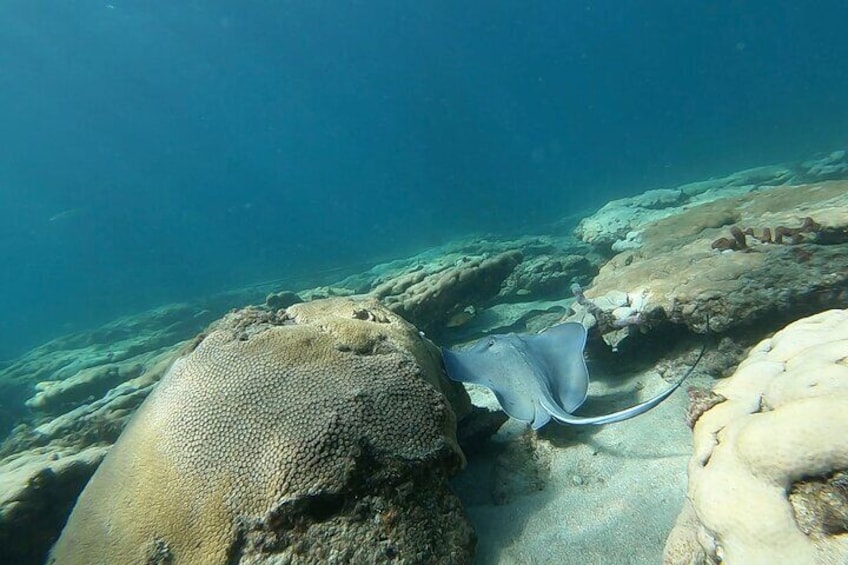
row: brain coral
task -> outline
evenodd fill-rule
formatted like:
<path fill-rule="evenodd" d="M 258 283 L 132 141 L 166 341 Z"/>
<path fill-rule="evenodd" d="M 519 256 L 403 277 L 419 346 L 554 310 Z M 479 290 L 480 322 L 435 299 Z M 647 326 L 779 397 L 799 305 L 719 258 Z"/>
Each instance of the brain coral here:
<path fill-rule="evenodd" d="M 848 563 L 848 360 L 848 310 L 830 310 L 793 323 L 756 346 L 732 377 L 715 386 L 714 392 L 726 398 L 699 416 L 694 428 L 694 454 L 689 465 L 688 501 L 666 545 L 665 564 L 674 565 L 705 563 L 753 564 L 790 563 L 794 565 Z"/>
<path fill-rule="evenodd" d="M 462 465 L 462 455 L 455 441 L 455 411 L 441 391 L 454 388 L 441 375 L 438 350 L 402 319 L 374 302 L 330 299 L 296 305 L 276 313 L 248 309 L 230 314 L 210 330 L 191 353 L 177 360 L 154 392 L 146 400 L 81 495 L 49 560 L 55 564 L 134 563 L 178 564 L 410 562 L 466 563 L 473 559 L 474 535 L 459 504 L 445 480 Z M 457 411 L 467 410 L 467 395 L 451 390 Z"/>

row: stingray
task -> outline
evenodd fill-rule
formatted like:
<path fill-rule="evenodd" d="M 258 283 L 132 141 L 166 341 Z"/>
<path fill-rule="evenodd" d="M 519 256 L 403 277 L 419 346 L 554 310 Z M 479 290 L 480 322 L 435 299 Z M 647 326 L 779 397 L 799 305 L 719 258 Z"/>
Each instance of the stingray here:
<path fill-rule="evenodd" d="M 552 419 L 567 424 L 604 424 L 626 420 L 650 410 L 674 392 L 692 371 L 694 366 L 672 386 L 660 394 L 642 403 L 610 414 L 588 417 L 577 416 L 573 414 L 587 399 L 589 376 L 583 354 L 587 333 L 582 324 L 570 322 L 554 326 L 538 334 L 510 334 L 494 335 L 478 340 L 470 348 L 459 351 L 443 348 L 442 353 L 447 374 L 452 380 L 481 385 L 493 391 L 502 408 L 510 417 L 531 424 L 533 429 L 540 428 Z"/>

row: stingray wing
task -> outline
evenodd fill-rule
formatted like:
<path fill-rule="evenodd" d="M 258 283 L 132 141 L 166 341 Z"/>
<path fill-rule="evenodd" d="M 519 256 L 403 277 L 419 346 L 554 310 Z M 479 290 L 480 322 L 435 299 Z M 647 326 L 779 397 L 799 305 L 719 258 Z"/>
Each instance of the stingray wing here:
<path fill-rule="evenodd" d="M 527 362 L 525 356 L 516 342 L 518 338 L 513 334 L 488 337 L 480 340 L 468 349 L 458 351 L 442 348 L 442 356 L 447 374 L 454 381 L 477 384 L 486 387 L 493 392 L 504 411 L 511 417 L 540 427 L 551 418 L 538 402 L 537 380 Z"/>
<path fill-rule="evenodd" d="M 574 412 L 585 400 L 588 394 L 589 376 L 583 353 L 587 335 L 585 327 L 581 323 L 569 322 L 554 326 L 539 334 L 526 334 L 518 337 L 523 341 L 527 357 L 536 368 L 535 374 L 541 380 L 540 389 L 550 391 L 550 400 L 566 412 Z"/>

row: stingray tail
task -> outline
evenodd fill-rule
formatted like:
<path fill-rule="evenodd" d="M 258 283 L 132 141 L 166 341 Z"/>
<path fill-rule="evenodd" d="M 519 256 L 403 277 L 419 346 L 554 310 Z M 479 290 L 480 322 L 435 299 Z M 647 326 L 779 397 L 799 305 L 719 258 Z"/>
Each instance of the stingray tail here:
<path fill-rule="evenodd" d="M 656 406 L 672 394 L 695 369 L 705 353 L 706 346 L 704 344 L 694 364 L 689 369 L 672 387 L 660 394 L 644 402 L 620 411 L 605 415 L 590 417 L 575 416 L 565 411 L 555 403 L 549 395 L 543 395 L 540 400 L 543 408 L 556 420 L 566 424 L 581 425 L 597 425 L 617 422 L 629 419 L 645 412 Z"/>

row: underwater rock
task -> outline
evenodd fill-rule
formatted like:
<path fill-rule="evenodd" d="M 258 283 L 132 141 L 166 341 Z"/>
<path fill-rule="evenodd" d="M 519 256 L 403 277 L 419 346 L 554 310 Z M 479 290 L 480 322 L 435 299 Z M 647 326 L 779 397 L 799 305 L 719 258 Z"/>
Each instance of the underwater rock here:
<path fill-rule="evenodd" d="M 731 377 L 719 383 L 712 392 L 726 399 L 703 411 L 694 426 L 694 452 L 689 465 L 688 500 L 667 542 L 664 563 L 670 565 L 697 563 L 764 563 L 831 564 L 848 562 L 848 486 L 845 479 L 848 460 L 848 310 L 829 310 L 793 323 L 756 346 Z"/>
<path fill-rule="evenodd" d="M 4 400 L 4 410 L 0 417 L 0 433 L 6 432 L 19 423 L 32 421 L 33 416 L 40 417 L 61 414 L 103 396 L 110 388 L 147 370 L 150 359 L 162 351 L 194 336 L 228 309 L 221 304 L 215 304 L 217 309 L 206 308 L 213 300 L 194 305 L 173 304 L 117 319 L 93 330 L 74 333 L 54 339 L 28 352 L 0 371 L 0 392 Z"/>
<path fill-rule="evenodd" d="M 646 300 L 647 295 L 644 290 L 633 293 L 628 293 L 614 290 L 592 299 L 588 298 L 580 285 L 575 283 L 570 287 L 576 299 L 570 306 L 569 311 L 562 319 L 563 322 L 579 322 L 588 329 L 596 327 L 603 340 L 611 347 L 613 351 L 617 351 L 619 344 L 635 331 L 639 331 L 645 322 Z"/>
<path fill-rule="evenodd" d="M 50 563 L 131 562 L 141 556 L 149 562 L 212 563 L 351 562 L 396 562 L 471 563 L 476 538 L 459 502 L 446 483 L 464 462 L 455 438 L 457 420 L 471 411 L 468 396 L 460 386 L 447 380 L 440 367 L 440 351 L 397 315 L 375 302 L 338 298 L 293 305 L 280 320 L 232 313 L 211 329 L 193 351 L 178 359 L 133 419 L 81 495 L 51 556 Z"/>
<path fill-rule="evenodd" d="M 623 292 L 630 296 L 643 295 L 641 329 L 647 330 L 666 323 L 681 324 L 698 333 L 705 333 L 708 323 L 710 331 L 721 332 L 733 327 L 752 324 L 773 317 L 786 319 L 806 315 L 823 308 L 848 306 L 848 243 L 836 237 L 811 240 L 794 245 L 769 244 L 750 238 L 748 252 L 718 251 L 711 244 L 732 225 L 781 226 L 800 226 L 807 217 L 813 218 L 824 234 L 848 231 L 848 181 L 836 181 L 812 185 L 780 187 L 735 198 L 707 203 L 644 227 L 644 245 L 638 250 L 619 254 L 604 265 L 585 295 L 592 302 L 614 292 Z"/>
<path fill-rule="evenodd" d="M 558 300 L 538 300 L 523 302 L 502 302 L 476 312 L 473 318 L 463 325 L 455 327 L 447 327 L 438 334 L 441 346 L 452 346 L 475 340 L 485 335 L 496 333 L 523 332 L 538 332 L 558 323 L 569 310 L 570 306 L 573 302 L 573 298 L 563 298 Z"/>
<path fill-rule="evenodd" d="M 63 380 L 40 382 L 35 385 L 36 394 L 25 402 L 26 406 L 39 412 L 54 413 L 61 413 L 69 408 L 73 408 L 93 398 L 99 398 L 112 388 L 126 381 L 140 376 L 144 371 L 144 364 L 137 362 L 123 364 L 109 364 L 96 366 L 81 370 L 73 376 Z"/>
<path fill-rule="evenodd" d="M 47 447 L 30 449 L 16 454 L 0 462 L 0 563 L 22 565 L 43 563 L 47 549 L 57 538 L 64 522 L 78 495 L 110 448 L 102 445 L 83 449 Z"/>
<path fill-rule="evenodd" d="M 754 192 L 791 184 L 810 184 L 831 180 L 848 179 L 848 162 L 845 151 L 840 150 L 799 163 L 758 167 L 736 172 L 728 176 L 685 184 L 673 189 L 651 190 L 639 195 L 609 202 L 594 214 L 580 221 L 575 231 L 577 237 L 609 254 L 638 248 L 637 234 L 647 225 L 685 212 L 692 207 L 722 199 L 735 198 Z"/>
<path fill-rule="evenodd" d="M 348 297 L 357 293 L 353 290 L 344 286 L 335 285 L 331 286 L 322 286 L 306 290 L 298 294 L 303 298 L 303 301 L 307 301 L 318 300 L 337 297 Z"/>
<path fill-rule="evenodd" d="M 584 256 L 569 254 L 561 256 L 542 255 L 526 259 L 519 264 L 505 280 L 497 297 L 497 302 L 527 302 L 531 301 L 565 297 L 569 295 L 569 287 L 572 282 L 577 281 L 584 284 L 589 282 L 598 272 L 597 268 Z"/>
<path fill-rule="evenodd" d="M 267 307 L 274 310 L 283 309 L 298 303 L 303 302 L 302 298 L 295 292 L 285 290 L 278 292 L 268 294 L 265 300 L 265 303 Z"/>
<path fill-rule="evenodd" d="M 0 562 L 23 565 L 43 563 L 50 546 L 55 542 L 77 497 L 134 412 L 147 396 L 180 349 L 179 345 L 151 355 L 144 373 L 111 389 L 100 398 L 91 399 L 60 415 L 17 426 L 0 445 Z"/>
<path fill-rule="evenodd" d="M 512 250 L 490 257 L 463 257 L 451 265 L 438 267 L 434 270 L 421 268 L 405 273 L 380 284 L 370 293 L 387 307 L 422 330 L 429 333 L 445 325 L 456 315 L 470 306 L 479 307 L 485 305 L 498 294 L 504 281 L 523 259 L 522 251 Z"/>
<path fill-rule="evenodd" d="M 12 428 L 0 446 L 0 563 L 42 564 L 51 544 L 57 539 L 73 503 L 111 445 L 179 352 L 186 338 L 192 337 L 212 320 L 213 313 L 200 305 L 175 304 L 120 318 L 93 330 L 62 336 L 28 352 L 0 372 L 5 419 L 0 424 Z"/>
<path fill-rule="evenodd" d="M 41 445 L 47 442 L 57 441 L 64 445 L 84 447 L 96 442 L 104 442 L 113 443 L 133 413 L 141 404 L 175 359 L 191 343 L 181 343 L 151 355 L 146 362 L 145 369 L 140 375 L 119 384 L 98 398 L 91 398 L 86 402 L 67 412 L 40 422 L 33 427 L 28 439 L 33 444 Z"/>
<path fill-rule="evenodd" d="M 789 497 L 793 512 L 799 527 L 805 535 L 816 536 L 824 534 L 831 536 L 840 535 L 844 537 L 848 534 L 848 471 L 840 470 L 825 476 L 805 479 L 794 484 Z"/>
<path fill-rule="evenodd" d="M 628 231 L 622 239 L 617 240 L 611 244 L 611 250 L 616 253 L 632 249 L 637 249 L 643 245 L 642 231 Z"/>
<path fill-rule="evenodd" d="M 636 196 L 610 201 L 594 214 L 581 220 L 574 232 L 580 240 L 607 251 L 618 252 L 638 247 L 638 235 L 644 226 L 662 219 L 679 214 L 696 205 L 749 193 L 762 186 L 775 186 L 785 184 L 793 177 L 784 167 L 761 167 L 735 173 L 726 177 L 693 183 L 674 189 L 651 190 Z"/>
<path fill-rule="evenodd" d="M 808 178 L 808 182 L 843 179 L 848 175 L 848 153 L 844 150 L 837 150 L 818 158 L 804 161 L 800 166 L 804 173 Z"/>
<path fill-rule="evenodd" d="M 491 409 L 479 406 L 472 406 L 471 410 L 463 419 L 458 422 L 457 435 L 458 442 L 464 453 L 468 454 L 477 450 L 508 421 L 509 416 L 497 406 Z"/>

